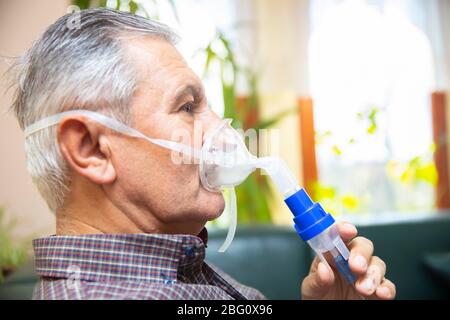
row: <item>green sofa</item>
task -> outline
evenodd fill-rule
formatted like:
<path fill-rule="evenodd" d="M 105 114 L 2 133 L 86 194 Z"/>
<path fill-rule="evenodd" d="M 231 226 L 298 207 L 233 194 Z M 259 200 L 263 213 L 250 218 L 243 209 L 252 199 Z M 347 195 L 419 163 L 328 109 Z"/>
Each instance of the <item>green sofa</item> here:
<path fill-rule="evenodd" d="M 388 266 L 387 276 L 397 285 L 397 299 L 444 299 L 450 297 L 450 214 L 445 213 L 422 220 L 363 226 L 358 227 L 360 234 L 369 238 L 375 243 L 375 254 L 384 259 Z M 302 242 L 292 228 L 271 226 L 238 227 L 234 242 L 226 253 L 218 253 L 217 250 L 226 235 L 226 230 L 210 230 L 206 259 L 230 274 L 244 284 L 255 287 L 271 299 L 300 299 L 300 283 L 307 273 L 314 255 L 307 245 Z M 31 262 L 12 275 L 0 286 L 0 299 L 30 299 L 36 279 Z"/>

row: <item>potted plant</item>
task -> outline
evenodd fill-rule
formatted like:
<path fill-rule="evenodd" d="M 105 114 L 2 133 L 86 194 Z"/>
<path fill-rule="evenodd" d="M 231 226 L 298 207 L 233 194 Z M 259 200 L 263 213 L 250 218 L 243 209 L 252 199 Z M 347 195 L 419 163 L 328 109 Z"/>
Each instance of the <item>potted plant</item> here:
<path fill-rule="evenodd" d="M 14 241 L 13 232 L 16 226 L 17 221 L 15 219 L 11 219 L 7 220 L 5 214 L 5 209 L 0 206 L 0 283 L 10 274 L 15 270 L 26 262 L 28 258 L 28 242 L 23 240 L 19 241 L 15 240 Z"/>

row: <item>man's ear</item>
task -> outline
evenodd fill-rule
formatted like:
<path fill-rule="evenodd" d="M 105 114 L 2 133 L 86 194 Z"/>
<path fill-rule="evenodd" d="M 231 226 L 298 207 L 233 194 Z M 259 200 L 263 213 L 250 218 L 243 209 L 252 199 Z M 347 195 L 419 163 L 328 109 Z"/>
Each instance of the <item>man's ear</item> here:
<path fill-rule="evenodd" d="M 57 134 L 59 146 L 63 156 L 72 170 L 96 184 L 108 184 L 113 182 L 116 178 L 116 172 L 112 162 L 112 156 L 108 138 L 104 134 L 104 129 L 97 124 L 82 117 L 75 116 L 64 120 L 60 123 Z"/>

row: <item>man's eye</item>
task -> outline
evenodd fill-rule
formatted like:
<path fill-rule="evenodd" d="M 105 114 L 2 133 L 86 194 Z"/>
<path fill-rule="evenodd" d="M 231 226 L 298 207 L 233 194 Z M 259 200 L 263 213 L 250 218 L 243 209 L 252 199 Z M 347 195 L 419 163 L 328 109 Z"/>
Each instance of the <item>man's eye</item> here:
<path fill-rule="evenodd" d="M 192 112 L 195 107 L 193 103 L 191 102 L 184 104 L 181 108 L 180 110 L 183 111 L 190 113 Z"/>

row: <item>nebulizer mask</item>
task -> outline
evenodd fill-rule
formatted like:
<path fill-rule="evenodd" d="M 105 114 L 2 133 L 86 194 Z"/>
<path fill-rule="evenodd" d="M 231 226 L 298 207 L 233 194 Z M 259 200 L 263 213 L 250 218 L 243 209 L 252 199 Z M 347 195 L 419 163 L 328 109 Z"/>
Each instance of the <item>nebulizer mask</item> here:
<path fill-rule="evenodd" d="M 199 172 L 202 185 L 206 190 L 213 192 L 222 192 L 227 194 L 225 211 L 229 211 L 229 229 L 226 238 L 219 251 L 224 252 L 232 242 L 236 230 L 237 220 L 237 208 L 234 187 L 242 182 L 255 168 L 252 164 L 256 158 L 249 153 L 239 133 L 231 127 L 231 119 L 224 119 L 215 128 L 208 130 L 205 134 L 204 142 L 200 150 L 187 145 L 168 140 L 150 138 L 137 130 L 101 113 L 85 110 L 72 110 L 48 117 L 38 121 L 25 129 L 26 138 L 38 131 L 57 124 L 67 116 L 80 115 L 97 122 L 108 128 L 125 135 L 143 139 L 151 143 L 173 151 L 178 155 L 182 154 L 188 156 L 199 164 Z"/>

